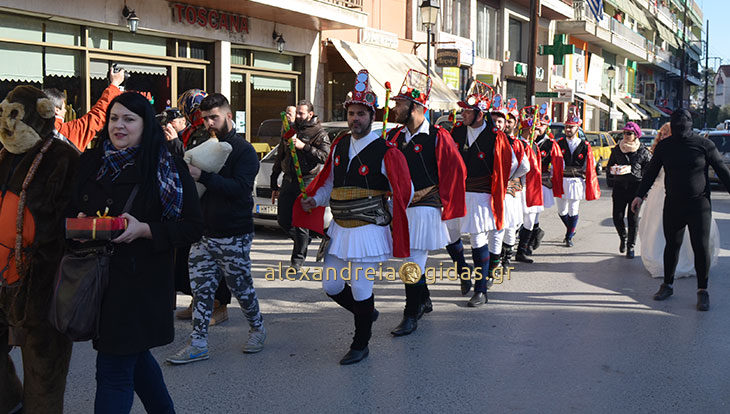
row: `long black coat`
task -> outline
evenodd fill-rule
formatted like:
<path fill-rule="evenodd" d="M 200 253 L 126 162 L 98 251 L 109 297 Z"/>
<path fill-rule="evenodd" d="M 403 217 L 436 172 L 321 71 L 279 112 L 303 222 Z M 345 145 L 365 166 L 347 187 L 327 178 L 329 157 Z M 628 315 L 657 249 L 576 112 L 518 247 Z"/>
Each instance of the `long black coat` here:
<path fill-rule="evenodd" d="M 153 239 L 138 239 L 128 244 L 117 244 L 110 265 L 110 280 L 102 303 L 99 338 L 94 343 L 94 348 L 101 352 L 119 355 L 133 354 L 172 342 L 174 337 L 173 311 L 175 304 L 173 269 L 173 251 L 175 247 L 191 244 L 201 237 L 203 225 L 201 210 L 195 186 L 185 163 L 175 156 L 176 163 L 183 185 L 183 202 L 182 219 L 176 222 L 161 222 L 162 210 L 156 176 L 142 177 L 141 170 L 136 163 L 124 169 L 113 183 L 107 176 L 96 182 L 96 175 L 102 162 L 103 151 L 99 148 L 83 152 L 80 161 L 76 184 L 67 216 L 75 217 L 79 211 L 91 217 L 108 206 L 112 216 L 120 215 L 131 192 L 136 183 L 149 182 L 153 183 L 147 192 L 142 185 L 128 213 L 141 222 L 149 223 Z"/>

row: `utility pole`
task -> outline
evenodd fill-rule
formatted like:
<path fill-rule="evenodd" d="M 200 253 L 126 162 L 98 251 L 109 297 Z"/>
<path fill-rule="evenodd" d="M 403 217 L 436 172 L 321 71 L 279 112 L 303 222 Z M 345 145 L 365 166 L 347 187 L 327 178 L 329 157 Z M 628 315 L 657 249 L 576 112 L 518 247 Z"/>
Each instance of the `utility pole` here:
<path fill-rule="evenodd" d="M 706 35 L 705 42 L 705 79 L 704 98 L 703 119 L 704 117 L 703 126 L 705 128 L 707 128 L 707 122 L 708 100 L 708 87 L 709 65 L 709 19 L 706 22 L 706 27 L 705 31 Z"/>
<path fill-rule="evenodd" d="M 530 36 L 528 62 L 528 71 L 525 106 L 534 104 L 534 99 L 536 84 L 537 65 L 536 65 L 538 42 L 539 9 L 539 4 L 540 0 L 531 0 L 530 5 Z"/>
<path fill-rule="evenodd" d="M 686 52 L 687 42 L 686 37 L 687 15 L 687 1 L 689 0 L 684 0 L 684 14 L 683 18 L 682 45 L 681 71 L 680 86 L 680 92 L 678 95 L 680 99 L 679 103 L 676 108 L 683 108 L 685 99 L 685 92 L 686 74 L 687 70 L 686 65 Z"/>

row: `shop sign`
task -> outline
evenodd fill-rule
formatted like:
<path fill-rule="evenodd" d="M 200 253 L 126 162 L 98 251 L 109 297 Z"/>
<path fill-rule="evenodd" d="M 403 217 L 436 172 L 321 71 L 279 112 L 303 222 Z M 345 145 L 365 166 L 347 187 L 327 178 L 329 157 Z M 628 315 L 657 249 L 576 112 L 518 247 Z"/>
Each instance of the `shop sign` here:
<path fill-rule="evenodd" d="M 460 50 L 460 57 L 459 66 L 472 66 L 474 63 L 474 42 L 470 39 L 457 36 L 444 32 L 439 32 L 439 41 L 443 44 L 448 43 L 450 48 L 455 48 Z"/>
<path fill-rule="evenodd" d="M 186 23 L 192 25 L 198 25 L 202 27 L 208 27 L 215 30 L 226 30 L 235 33 L 248 33 L 249 24 L 248 17 L 204 7 L 178 3 L 171 3 L 173 14 L 173 21 L 180 23 Z"/>
<path fill-rule="evenodd" d="M 495 75 L 493 74 L 477 74 L 476 76 L 476 80 L 493 86 L 496 85 Z"/>
<path fill-rule="evenodd" d="M 435 62 L 436 66 L 441 67 L 458 67 L 460 62 L 460 49 L 436 49 Z"/>
<path fill-rule="evenodd" d="M 450 88 L 454 90 L 460 90 L 460 67 L 444 67 L 442 74 L 442 78 L 445 84 Z"/>
<path fill-rule="evenodd" d="M 398 49 L 398 38 L 397 34 L 380 30 L 369 28 L 361 28 L 359 31 L 360 39 L 360 43 L 384 47 L 392 49 Z"/>

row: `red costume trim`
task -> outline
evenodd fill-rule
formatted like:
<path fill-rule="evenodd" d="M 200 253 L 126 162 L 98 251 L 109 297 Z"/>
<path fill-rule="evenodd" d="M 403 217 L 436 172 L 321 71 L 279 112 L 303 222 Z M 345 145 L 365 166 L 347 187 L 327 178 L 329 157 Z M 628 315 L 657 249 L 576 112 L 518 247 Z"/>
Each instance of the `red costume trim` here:
<path fill-rule="evenodd" d="M 542 174 L 541 157 L 534 152 L 532 146 L 526 146 L 528 159 L 530 164 L 530 170 L 525 177 L 525 189 L 526 203 L 527 207 L 539 206 L 544 204 L 542 189 Z"/>
<path fill-rule="evenodd" d="M 466 214 L 465 191 L 466 167 L 458 150 L 458 146 L 448 132 L 443 128 L 437 127 L 437 141 L 435 150 L 439 179 L 439 194 L 443 208 L 441 217 L 443 221 L 459 217 L 464 217 Z"/>
<path fill-rule="evenodd" d="M 510 178 L 511 166 L 512 148 L 506 135 L 502 131 L 498 131 L 495 139 L 493 172 L 491 179 L 491 196 L 492 210 L 494 217 L 497 230 L 502 230 L 504 223 L 504 204 L 506 193 L 507 184 Z"/>

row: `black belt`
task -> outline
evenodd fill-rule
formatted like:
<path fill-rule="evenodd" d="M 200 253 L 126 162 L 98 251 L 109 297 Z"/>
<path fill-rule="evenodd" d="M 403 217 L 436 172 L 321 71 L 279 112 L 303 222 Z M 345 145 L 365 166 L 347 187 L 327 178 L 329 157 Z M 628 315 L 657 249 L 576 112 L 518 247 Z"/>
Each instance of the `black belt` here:
<path fill-rule="evenodd" d="M 330 207 L 334 219 L 339 220 L 358 220 L 382 226 L 386 226 L 390 224 L 392 217 L 384 196 L 377 196 L 377 197 L 348 200 L 330 200 Z"/>
<path fill-rule="evenodd" d="M 466 177 L 466 192 L 485 193 L 491 194 L 491 176 L 485 176 L 481 177 Z"/>
<path fill-rule="evenodd" d="M 563 177 L 570 178 L 585 178 L 585 172 L 582 167 L 572 166 L 568 166 L 564 168 Z"/>

